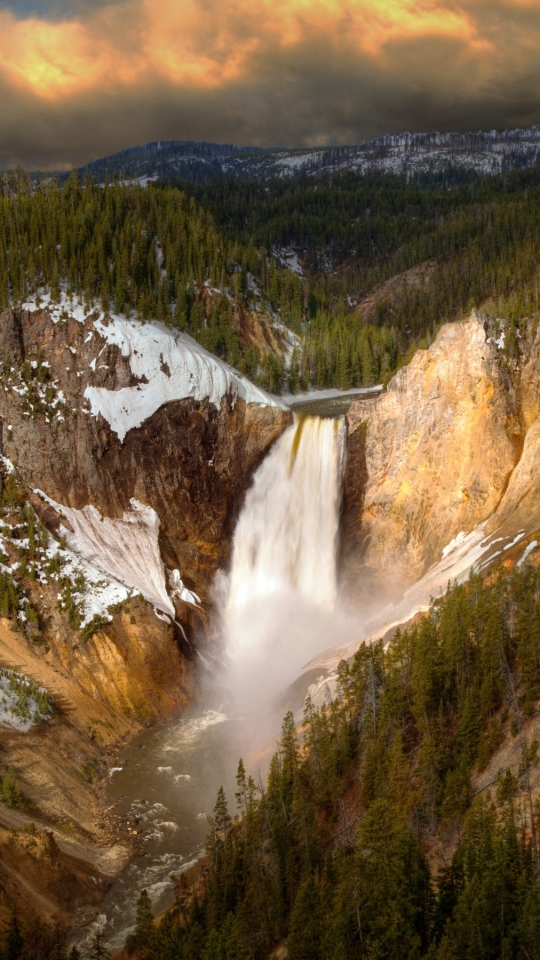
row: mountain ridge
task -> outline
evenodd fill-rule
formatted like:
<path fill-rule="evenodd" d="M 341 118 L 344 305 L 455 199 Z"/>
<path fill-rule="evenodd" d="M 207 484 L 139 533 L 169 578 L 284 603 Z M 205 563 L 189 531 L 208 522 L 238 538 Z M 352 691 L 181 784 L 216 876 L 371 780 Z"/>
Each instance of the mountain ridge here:
<path fill-rule="evenodd" d="M 128 148 L 106 157 L 96 159 L 79 168 L 80 174 L 88 173 L 103 182 L 106 176 L 118 175 L 137 180 L 169 179 L 175 177 L 200 180 L 223 174 L 243 179 L 252 177 L 263 180 L 269 177 L 287 178 L 305 174 L 309 176 L 348 170 L 364 173 L 383 172 L 409 175 L 438 172 L 452 166 L 460 166 L 479 173 L 495 173 L 536 165 L 540 157 L 540 125 L 501 131 L 438 132 L 386 134 L 357 145 L 334 145 L 296 148 L 245 146 L 198 141 L 173 140 L 155 141 Z"/>

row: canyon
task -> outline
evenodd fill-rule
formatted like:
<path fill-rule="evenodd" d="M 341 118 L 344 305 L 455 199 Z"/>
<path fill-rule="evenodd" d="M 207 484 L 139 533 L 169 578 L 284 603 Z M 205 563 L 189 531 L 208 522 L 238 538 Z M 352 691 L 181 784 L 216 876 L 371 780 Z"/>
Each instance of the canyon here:
<path fill-rule="evenodd" d="M 200 666 L 221 653 L 215 631 L 215 575 L 230 568 L 233 538 L 253 481 L 282 444 L 284 465 L 307 453 L 307 439 L 327 438 L 334 428 L 292 429 L 293 414 L 285 403 L 259 389 L 183 335 L 155 322 L 144 324 L 102 314 L 75 302 L 52 303 L 46 298 L 0 315 L 0 413 L 4 485 L 14 476 L 61 555 L 85 566 L 86 587 L 78 599 L 82 627 L 71 625 L 66 610 L 58 607 L 58 582 L 41 570 L 37 579 L 24 578 L 24 588 L 39 616 L 39 632 L 13 619 L 0 619 L 0 664 L 31 678 L 51 692 L 55 705 L 51 718 L 26 732 L 2 728 L 1 771 L 13 766 L 29 806 L 20 812 L 0 803 L 0 909 L 5 917 L 13 905 L 81 925 L 94 917 L 104 894 L 133 851 L 133 838 L 104 810 L 102 786 L 118 751 L 144 728 L 182 714 L 190 704 L 205 701 L 199 680 Z M 503 557 L 520 563 L 526 551 L 534 559 L 540 527 L 540 485 L 537 468 L 540 439 L 540 331 L 529 323 L 513 355 L 508 349 L 502 323 L 474 311 L 468 319 L 443 326 L 432 345 L 416 354 L 377 397 L 353 399 L 341 427 L 344 447 L 341 502 L 334 492 L 339 526 L 336 584 L 321 561 L 306 588 L 311 598 L 342 602 L 349 609 L 355 636 L 344 646 L 329 634 L 305 669 L 316 690 L 331 679 L 340 656 L 350 656 L 365 636 L 382 636 L 424 608 L 451 580 Z M 337 482 L 321 471 L 319 494 L 324 498 Z M 300 501 L 283 522 L 287 528 L 302 509 Z M 310 557 L 318 548 L 318 541 L 307 541 L 303 548 Z M 247 588 L 242 577 L 234 583 L 237 595 Z"/>

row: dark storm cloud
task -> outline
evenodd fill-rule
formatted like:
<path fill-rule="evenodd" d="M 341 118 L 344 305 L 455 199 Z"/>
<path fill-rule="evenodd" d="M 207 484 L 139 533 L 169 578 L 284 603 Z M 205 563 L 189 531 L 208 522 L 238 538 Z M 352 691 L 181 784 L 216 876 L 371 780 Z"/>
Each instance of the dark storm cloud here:
<path fill-rule="evenodd" d="M 0 64 L 0 166 L 21 162 L 36 169 L 78 164 L 136 143 L 163 138 L 204 139 L 262 145 L 297 145 L 357 142 L 385 132 L 434 129 L 457 130 L 526 126 L 540 121 L 540 17 L 536 3 L 473 0 L 466 4 L 379 0 L 346 3 L 342 0 L 221 0 L 162 0 L 159 5 L 147 0 L 69 4 L 71 17 L 64 20 L 59 4 L 42 2 L 41 15 L 21 19 L 23 9 L 0 12 Z"/>
<path fill-rule="evenodd" d="M 12 2 L 8 0 L 0 0 L 0 9 L 9 10 L 15 14 L 17 18 L 26 19 L 35 17 L 53 22 L 79 18 L 90 15 L 95 8 L 115 2 L 115 0 L 16 0 Z"/>

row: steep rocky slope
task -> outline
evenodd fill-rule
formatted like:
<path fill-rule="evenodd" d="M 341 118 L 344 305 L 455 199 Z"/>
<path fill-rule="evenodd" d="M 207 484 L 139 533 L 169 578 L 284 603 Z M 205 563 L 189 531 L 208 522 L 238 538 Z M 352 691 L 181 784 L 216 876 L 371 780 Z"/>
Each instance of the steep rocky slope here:
<path fill-rule="evenodd" d="M 186 336 L 176 336 L 160 325 L 105 319 L 78 308 L 39 309 L 34 305 L 17 313 L 8 310 L 1 316 L 0 353 L 4 359 L 3 391 L 0 412 L 3 425 L 3 452 L 30 488 L 43 492 L 47 505 L 40 510 L 48 525 L 64 526 L 69 544 L 81 555 L 91 555 L 101 569 L 134 587 L 166 614 L 181 620 L 187 633 L 207 617 L 209 584 L 217 567 L 225 561 L 234 519 L 253 471 L 290 419 L 288 409 L 211 356 Z"/>
<path fill-rule="evenodd" d="M 117 745 L 139 728 L 181 710 L 193 698 L 195 653 L 208 627 L 211 604 L 209 592 L 216 569 L 226 563 L 235 520 L 253 472 L 292 416 L 286 407 L 209 354 L 188 337 L 160 325 L 105 317 L 76 303 L 53 304 L 46 299 L 0 315 L 0 419 L 1 461 L 0 575 L 3 593 L 0 627 L 0 664 L 38 683 L 54 697 L 52 717 L 26 730 L 4 727 L 1 738 L 0 781 L 12 767 L 22 793 L 21 810 L 0 804 L 0 914 L 15 904 L 24 914 L 31 910 L 79 923 L 88 920 L 129 851 L 122 825 L 103 817 L 100 788 Z M 16 593 L 8 586 L 15 573 Z"/>
<path fill-rule="evenodd" d="M 360 529 L 362 564 L 369 569 L 388 573 L 402 567 L 410 583 L 418 579 L 460 529 L 468 531 L 495 512 L 521 454 L 524 430 L 516 384 L 510 368 L 499 360 L 497 344 L 487 341 L 483 325 L 474 317 L 468 321 L 445 326 L 430 349 L 420 352 L 392 379 L 386 392 L 376 399 L 354 401 L 347 418 L 351 441 L 364 425 L 367 477 Z"/>
<path fill-rule="evenodd" d="M 540 476 L 537 468 L 540 438 L 540 332 L 533 323 L 523 330 L 517 354 L 509 355 L 500 323 L 474 313 L 467 321 L 445 325 L 429 350 L 419 351 L 408 366 L 399 371 L 379 397 L 353 401 L 347 417 L 349 454 L 344 483 L 344 507 L 342 523 L 342 576 L 352 600 L 363 604 L 369 615 L 375 600 L 376 615 L 364 623 L 365 634 L 381 630 L 421 609 L 454 578 L 466 575 L 472 564 L 486 565 L 519 544 L 521 553 L 540 528 Z"/>

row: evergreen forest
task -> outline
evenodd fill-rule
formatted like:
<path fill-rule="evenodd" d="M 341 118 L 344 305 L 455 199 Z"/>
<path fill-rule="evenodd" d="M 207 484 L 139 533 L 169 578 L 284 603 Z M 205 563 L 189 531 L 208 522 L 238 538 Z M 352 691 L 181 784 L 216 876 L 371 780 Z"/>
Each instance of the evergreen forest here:
<path fill-rule="evenodd" d="M 49 290 L 54 301 L 63 293 L 93 307 L 146 319 L 155 318 L 189 333 L 205 347 L 275 393 L 313 387 L 349 388 L 383 383 L 420 348 L 429 345 L 441 324 L 463 316 L 479 305 L 516 334 L 521 320 L 538 315 L 538 268 L 540 261 L 540 170 L 535 168 L 486 176 L 455 171 L 412 179 L 392 175 L 361 175 L 352 172 L 246 182 L 224 174 L 204 181 L 159 182 L 145 187 L 119 180 L 101 185 L 72 173 L 62 184 L 53 177 L 33 181 L 21 170 L 0 177 L 0 307 L 19 305 L 40 291 Z M 263 349 L 245 334 L 247 326 L 255 321 L 290 328 L 298 338 L 294 350 Z M 507 337 L 507 350 L 517 338 Z"/>
<path fill-rule="evenodd" d="M 307 699 L 302 723 L 287 713 L 265 785 L 254 780 L 239 761 L 234 798 L 219 791 L 209 826 L 205 859 L 197 879 L 178 878 L 176 905 L 155 924 L 147 892 L 138 899 L 136 931 L 127 947 L 140 960 L 266 960 L 272 956 L 298 960 L 515 960 L 540 958 L 540 807 L 530 790 L 530 770 L 539 763 L 539 742 L 530 735 L 540 693 L 540 570 L 527 563 L 523 568 L 471 575 L 466 584 L 454 586 L 390 644 L 362 645 L 352 660 L 339 665 L 337 687 L 320 707 Z M 61 960 L 68 955 L 59 930 L 37 921 L 27 924 L 13 917 L 1 960 Z M 510 753 L 504 773 L 490 768 L 494 753 L 505 743 Z M 98 933 L 88 957 L 106 957 L 106 949 Z"/>

